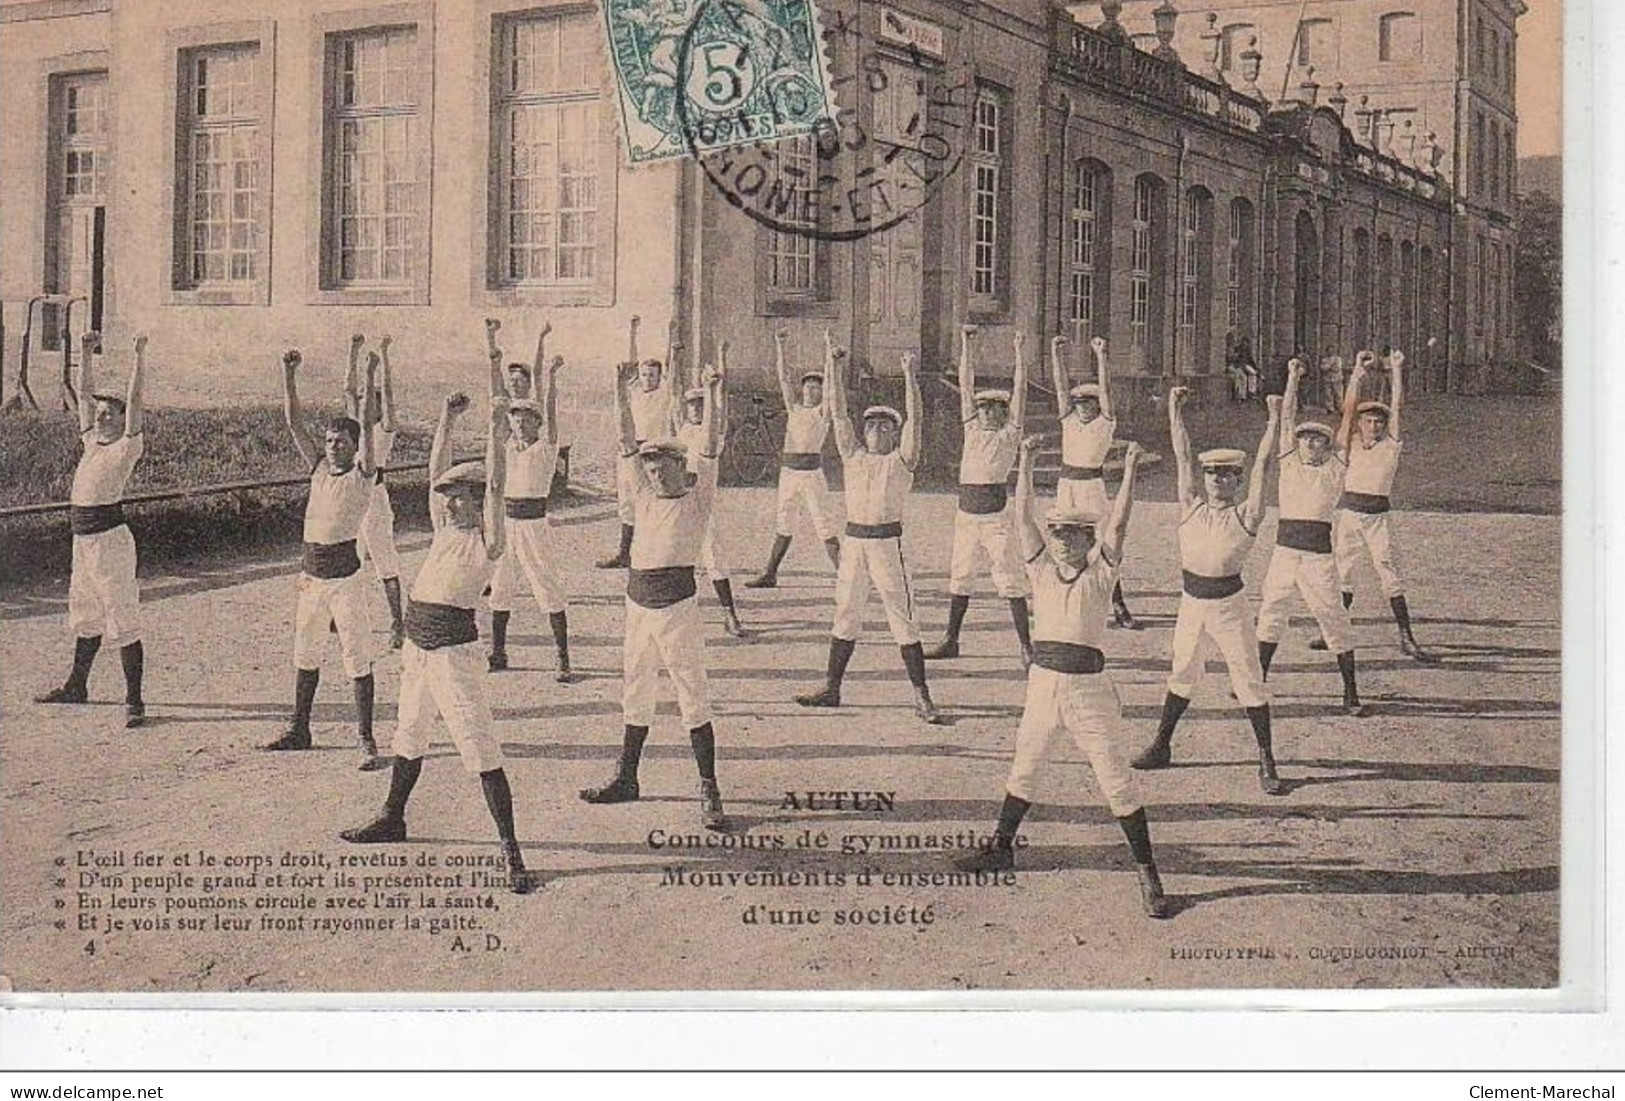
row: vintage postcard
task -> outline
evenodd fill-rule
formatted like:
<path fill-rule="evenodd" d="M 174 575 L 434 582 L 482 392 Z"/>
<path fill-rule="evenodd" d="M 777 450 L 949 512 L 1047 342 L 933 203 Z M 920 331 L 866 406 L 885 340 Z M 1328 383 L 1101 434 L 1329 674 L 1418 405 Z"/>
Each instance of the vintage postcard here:
<path fill-rule="evenodd" d="M 1561 0 L 539 0 L 0 1 L 0 348 L 0 977 L 17 994 L 570 994 L 704 997 L 722 992 L 1544 991 L 1574 975 L 1561 943 L 1564 773 Z"/>

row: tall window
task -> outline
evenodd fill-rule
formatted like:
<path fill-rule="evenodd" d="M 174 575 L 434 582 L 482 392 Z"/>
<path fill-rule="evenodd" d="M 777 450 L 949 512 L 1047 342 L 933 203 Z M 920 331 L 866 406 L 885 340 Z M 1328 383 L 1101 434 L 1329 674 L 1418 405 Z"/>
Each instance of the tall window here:
<path fill-rule="evenodd" d="M 1182 253 L 1180 287 L 1180 305 L 1181 347 L 1186 362 L 1196 371 L 1208 369 L 1211 350 L 1211 300 L 1213 235 L 1211 194 L 1204 188 L 1197 187 L 1187 190 L 1182 221 Z"/>
<path fill-rule="evenodd" d="M 1399 306 L 1397 345 L 1401 351 L 1413 358 L 1417 356 L 1417 279 L 1416 246 L 1407 240 L 1400 245 L 1400 268 L 1398 288 Z"/>
<path fill-rule="evenodd" d="M 1372 338 L 1372 296 L 1373 260 L 1370 233 L 1361 227 L 1353 232 L 1353 274 L 1352 333 L 1355 350 L 1375 350 Z"/>
<path fill-rule="evenodd" d="M 978 94 L 975 105 L 972 166 L 973 176 L 973 294 L 992 297 L 1000 293 L 999 253 L 1003 246 L 1000 207 L 1003 167 L 1002 107 L 995 93 L 984 90 Z"/>
<path fill-rule="evenodd" d="M 258 94 L 260 55 L 258 43 L 202 47 L 181 53 L 180 121 L 184 182 L 176 193 L 181 203 L 176 226 L 186 254 L 177 268 L 176 286 L 186 288 L 255 283 L 262 273 L 260 238 L 261 208 L 260 138 L 262 105 Z"/>
<path fill-rule="evenodd" d="M 599 163 L 599 90 L 596 72 L 596 24 L 589 13 L 514 18 L 502 23 L 496 112 L 500 143 L 496 160 L 499 240 L 498 282 L 505 287 L 592 283 L 598 274 Z"/>
<path fill-rule="evenodd" d="M 330 196 L 325 213 L 330 231 L 324 284 L 334 288 L 411 286 L 423 261 L 419 253 L 424 239 L 419 150 L 419 54 L 415 27 L 375 28 L 328 38 L 328 136 Z"/>
<path fill-rule="evenodd" d="M 1300 23 L 1298 32 L 1297 61 L 1299 65 L 1314 65 L 1323 67 L 1336 65 L 1335 23 L 1329 19 L 1307 19 Z"/>
<path fill-rule="evenodd" d="M 1474 189 L 1475 195 L 1481 197 L 1487 192 L 1485 177 L 1485 168 L 1487 160 L 1487 151 L 1486 122 L 1483 114 L 1475 112 L 1473 123 L 1473 148 L 1470 154 L 1470 159 L 1473 167 Z"/>
<path fill-rule="evenodd" d="M 1074 166 L 1071 195 L 1069 270 L 1069 318 L 1073 324 L 1074 338 L 1081 339 L 1096 332 L 1095 323 L 1097 318 L 1105 322 L 1106 316 L 1102 301 L 1109 265 L 1106 261 L 1109 233 L 1110 176 L 1103 166 L 1091 161 L 1081 161 Z"/>
<path fill-rule="evenodd" d="M 1230 211 L 1226 274 L 1226 326 L 1244 335 L 1251 335 L 1254 253 L 1255 249 L 1253 211 L 1251 203 L 1244 198 L 1237 198 L 1231 203 Z"/>
<path fill-rule="evenodd" d="M 766 203 L 780 223 L 812 229 L 818 225 L 816 199 L 817 166 L 814 142 L 809 136 L 781 140 L 774 147 L 777 173 Z M 819 287 L 818 254 L 813 236 L 775 230 L 768 233 L 768 284 L 781 298 L 816 297 Z"/>
<path fill-rule="evenodd" d="M 1393 346 L 1398 338 L 1394 328 L 1394 251 L 1392 238 L 1383 234 L 1377 240 L 1375 276 L 1376 339 L 1385 346 Z"/>
<path fill-rule="evenodd" d="M 1132 347 L 1148 365 L 1158 366 L 1163 302 L 1161 249 L 1163 211 L 1165 204 L 1162 182 L 1156 177 L 1148 174 L 1136 178 L 1131 226 L 1130 273 L 1130 323 Z"/>
<path fill-rule="evenodd" d="M 1226 24 L 1221 33 L 1220 69 L 1227 73 L 1239 70 L 1241 54 L 1247 49 L 1249 42 L 1258 36 L 1258 31 L 1255 25 L 1246 23 Z"/>
<path fill-rule="evenodd" d="M 1414 62 L 1422 59 L 1422 43 L 1421 24 L 1414 12 L 1391 12 L 1379 18 L 1379 60 L 1383 62 Z"/>

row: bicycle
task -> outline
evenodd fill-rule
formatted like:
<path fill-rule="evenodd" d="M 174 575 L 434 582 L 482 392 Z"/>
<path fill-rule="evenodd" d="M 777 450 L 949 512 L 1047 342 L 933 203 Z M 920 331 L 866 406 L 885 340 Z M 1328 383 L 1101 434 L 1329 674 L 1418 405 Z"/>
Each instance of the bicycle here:
<path fill-rule="evenodd" d="M 721 472 L 725 481 L 735 485 L 751 485 L 762 484 L 770 479 L 778 464 L 781 432 L 774 422 L 784 415 L 782 410 L 770 403 L 764 394 L 750 393 L 731 398 L 728 405 L 740 411 L 737 422 L 730 425 L 721 460 Z"/>

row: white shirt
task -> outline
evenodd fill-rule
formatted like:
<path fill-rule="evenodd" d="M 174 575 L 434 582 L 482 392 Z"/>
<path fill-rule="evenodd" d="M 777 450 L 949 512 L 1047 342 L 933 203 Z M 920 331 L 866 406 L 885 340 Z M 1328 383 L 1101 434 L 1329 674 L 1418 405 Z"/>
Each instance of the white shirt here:
<path fill-rule="evenodd" d="M 385 430 L 380 423 L 373 425 L 372 435 L 373 445 L 373 466 L 375 470 L 381 469 L 389 463 L 398 433 Z"/>
<path fill-rule="evenodd" d="M 506 444 L 506 471 L 504 494 L 510 498 L 545 498 L 549 496 L 557 464 L 558 447 L 540 438 L 534 443 L 521 448 L 516 437 L 510 436 Z"/>
<path fill-rule="evenodd" d="M 1027 567 L 1033 590 L 1033 637 L 1035 641 L 1065 642 L 1100 649 L 1119 569 L 1109 565 L 1097 547 L 1090 552 L 1087 568 L 1070 581 L 1046 550 Z"/>
<path fill-rule="evenodd" d="M 1356 434 L 1349 451 L 1348 469 L 1344 487 L 1347 491 L 1386 497 L 1390 495 L 1402 448 L 1400 442 L 1389 435 L 1367 448 Z"/>
<path fill-rule="evenodd" d="M 683 444 L 686 450 L 685 460 L 688 471 L 692 474 L 698 474 L 697 465 L 706 447 L 708 435 L 703 424 L 684 423 L 678 430 L 676 436 L 677 441 Z"/>
<path fill-rule="evenodd" d="M 1208 577 L 1226 577 L 1239 575 L 1257 534 L 1248 530 L 1242 521 L 1239 506 L 1216 507 L 1204 501 L 1198 501 L 1190 507 L 1179 527 L 1178 534 L 1182 569 L 1191 573 Z"/>
<path fill-rule="evenodd" d="M 810 407 L 797 404 L 788 408 L 783 449 L 784 453 L 803 454 L 821 454 L 830 427 L 830 419 L 825 405 Z"/>
<path fill-rule="evenodd" d="M 670 421 L 671 407 L 670 387 L 664 382 L 653 391 L 644 390 L 641 381 L 635 380 L 628 385 L 628 397 L 634 424 L 635 439 L 639 441 L 662 440 L 672 438 Z"/>
<path fill-rule="evenodd" d="M 131 436 L 127 434 L 110 444 L 101 444 L 88 432 L 82 437 L 83 451 L 75 470 L 70 496 L 70 504 L 80 506 L 94 506 L 114 504 L 121 501 L 134 467 L 144 452 L 144 435 Z"/>
<path fill-rule="evenodd" d="M 1073 411 L 1062 419 L 1062 460 L 1065 465 L 1085 468 L 1102 467 L 1112 445 L 1115 429 L 1115 420 L 1101 415 L 1086 423 Z"/>
<path fill-rule="evenodd" d="M 325 456 L 317 464 L 311 476 L 309 497 L 305 513 L 303 539 L 305 543 L 336 544 L 357 539 L 372 493 L 372 482 L 362 475 L 359 466 L 354 465 L 344 474 L 333 474 Z"/>
<path fill-rule="evenodd" d="M 701 456 L 694 462 L 697 481 L 684 496 L 668 498 L 658 495 L 648 483 L 641 480 L 635 500 L 635 534 L 631 551 L 631 568 L 639 570 L 684 566 L 693 567 L 697 562 L 715 499 L 718 467 L 716 460 Z"/>
<path fill-rule="evenodd" d="M 430 549 L 414 580 L 410 594 L 412 600 L 422 603 L 433 603 L 471 609 L 477 606 L 485 589 L 494 575 L 495 565 L 489 558 L 483 532 L 478 529 L 462 529 L 446 521 L 436 529 Z"/>
<path fill-rule="evenodd" d="M 1334 518 L 1339 498 L 1343 490 L 1346 464 L 1334 454 L 1317 467 L 1306 462 L 1298 448 L 1280 456 L 1279 502 L 1281 519 L 1331 522 Z"/>
<path fill-rule="evenodd" d="M 1004 485 L 1018 458 L 1021 435 L 1015 425 L 1008 424 L 996 431 L 988 431 L 974 421 L 965 426 L 959 480 L 962 485 Z"/>
<path fill-rule="evenodd" d="M 845 462 L 845 502 L 849 522 L 868 525 L 902 522 L 905 501 L 912 486 L 914 475 L 904 462 L 899 449 L 880 456 L 861 448 Z"/>

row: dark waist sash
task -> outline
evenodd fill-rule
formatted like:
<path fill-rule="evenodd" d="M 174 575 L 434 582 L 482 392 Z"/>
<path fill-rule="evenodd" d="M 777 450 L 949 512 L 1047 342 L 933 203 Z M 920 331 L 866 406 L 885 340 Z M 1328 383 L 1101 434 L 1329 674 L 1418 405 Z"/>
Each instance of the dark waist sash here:
<path fill-rule="evenodd" d="M 1099 674 L 1105 669 L 1105 658 L 1103 652 L 1094 647 L 1070 642 L 1047 640 L 1035 640 L 1033 646 L 1033 664 L 1045 669 L 1064 674 Z"/>
<path fill-rule="evenodd" d="M 1283 518 L 1278 523 L 1277 545 L 1310 553 L 1323 554 L 1332 554 L 1332 526 L 1331 522 Z"/>
<path fill-rule="evenodd" d="M 781 459 L 781 466 L 786 469 L 802 471 L 815 471 L 821 468 L 821 454 L 813 453 L 783 452 Z"/>
<path fill-rule="evenodd" d="M 514 520 L 528 520 L 545 518 L 547 509 L 547 498 L 506 497 L 503 502 L 506 518 Z"/>
<path fill-rule="evenodd" d="M 651 569 L 630 569 L 628 575 L 627 596 L 634 604 L 651 609 L 666 608 L 696 595 L 695 568 L 691 566 L 674 566 Z"/>
<path fill-rule="evenodd" d="M 302 564 L 303 572 L 312 577 L 322 579 L 338 579 L 352 575 L 361 568 L 355 539 L 334 544 L 305 543 Z"/>
<path fill-rule="evenodd" d="M 900 521 L 896 522 L 877 524 L 863 524 L 849 521 L 846 526 L 845 533 L 847 537 L 859 539 L 873 539 L 900 538 L 902 534 L 902 525 Z"/>
<path fill-rule="evenodd" d="M 1102 467 L 1080 467 L 1062 463 L 1059 478 L 1067 480 L 1096 480 L 1103 479 L 1104 472 Z"/>
<path fill-rule="evenodd" d="M 70 525 L 73 534 L 84 536 L 99 534 L 124 525 L 126 521 L 122 501 L 109 504 L 87 506 L 77 505 L 70 506 Z"/>
<path fill-rule="evenodd" d="M 1183 582 L 1183 592 L 1193 598 L 1207 600 L 1220 600 L 1241 592 L 1243 588 L 1242 578 L 1238 575 L 1215 577 L 1197 574 L 1182 570 Z"/>
<path fill-rule="evenodd" d="M 1007 501 L 1007 490 L 1005 484 L 961 484 L 959 488 L 958 507 L 961 512 L 973 515 L 987 515 L 1000 513 L 1005 509 Z"/>
<path fill-rule="evenodd" d="M 427 651 L 479 641 L 475 609 L 409 599 L 404 616 L 404 630 L 406 635 L 419 649 Z"/>
<path fill-rule="evenodd" d="M 1390 501 L 1387 496 L 1354 492 L 1345 490 L 1339 502 L 1339 507 L 1349 511 L 1366 514 L 1377 514 L 1386 513 L 1390 508 Z"/>

